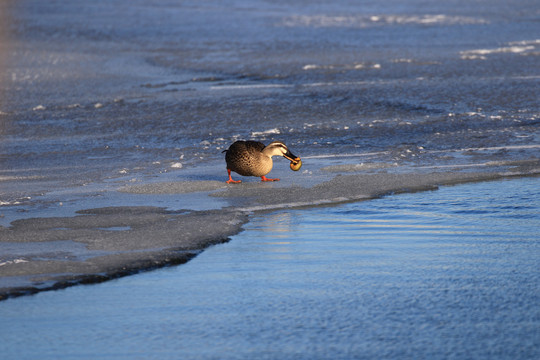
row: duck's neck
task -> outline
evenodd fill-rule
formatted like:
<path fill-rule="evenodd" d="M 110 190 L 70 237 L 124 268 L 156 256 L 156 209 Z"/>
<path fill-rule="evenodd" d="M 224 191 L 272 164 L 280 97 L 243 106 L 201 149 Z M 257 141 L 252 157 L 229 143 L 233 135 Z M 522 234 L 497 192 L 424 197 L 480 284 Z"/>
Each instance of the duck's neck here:
<path fill-rule="evenodd" d="M 262 150 L 262 154 L 270 158 L 273 156 L 279 155 L 281 154 L 278 150 L 274 148 L 269 148 L 267 147 Z"/>

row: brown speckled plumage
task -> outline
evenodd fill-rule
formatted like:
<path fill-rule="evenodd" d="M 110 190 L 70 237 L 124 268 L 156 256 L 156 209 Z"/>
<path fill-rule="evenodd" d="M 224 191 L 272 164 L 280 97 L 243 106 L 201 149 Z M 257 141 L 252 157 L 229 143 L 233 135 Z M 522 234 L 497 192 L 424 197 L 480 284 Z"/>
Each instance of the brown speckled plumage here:
<path fill-rule="evenodd" d="M 272 158 L 263 154 L 262 151 L 265 147 L 263 143 L 255 141 L 237 141 L 230 146 L 226 153 L 226 160 L 227 168 L 243 176 L 254 176 L 258 177 L 263 176 L 269 173 L 273 166 Z"/>

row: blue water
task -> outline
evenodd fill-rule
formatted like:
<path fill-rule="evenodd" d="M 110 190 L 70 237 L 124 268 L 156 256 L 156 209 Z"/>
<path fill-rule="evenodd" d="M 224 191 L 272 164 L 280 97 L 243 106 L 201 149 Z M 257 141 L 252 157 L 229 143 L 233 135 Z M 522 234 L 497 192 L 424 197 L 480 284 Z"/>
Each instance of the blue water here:
<path fill-rule="evenodd" d="M 433 192 L 397 195 L 371 201 L 346 204 L 341 206 L 281 211 L 254 216 L 244 231 L 228 243 L 212 247 L 187 264 L 141 274 L 97 285 L 81 286 L 0 302 L 0 352 L 5 359 L 44 359 L 99 358 L 122 359 L 516 359 L 540 359 L 540 182 L 538 178 L 449 186 Z"/>

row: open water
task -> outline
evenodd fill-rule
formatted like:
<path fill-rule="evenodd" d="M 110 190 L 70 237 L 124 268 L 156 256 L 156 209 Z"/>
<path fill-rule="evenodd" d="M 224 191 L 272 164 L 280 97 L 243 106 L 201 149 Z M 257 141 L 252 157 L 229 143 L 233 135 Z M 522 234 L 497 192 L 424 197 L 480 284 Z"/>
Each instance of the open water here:
<path fill-rule="evenodd" d="M 437 191 L 397 195 L 375 200 L 329 207 L 271 212 L 253 218 L 242 233 L 233 237 L 230 242 L 210 248 L 185 265 L 149 272 L 96 285 L 81 286 L 0 302 L 0 350 L 4 359 L 61 359 L 84 358 L 123 359 L 493 359 L 537 359 L 540 355 L 540 235 L 540 188 L 538 178 L 463 185 L 443 188 Z"/>

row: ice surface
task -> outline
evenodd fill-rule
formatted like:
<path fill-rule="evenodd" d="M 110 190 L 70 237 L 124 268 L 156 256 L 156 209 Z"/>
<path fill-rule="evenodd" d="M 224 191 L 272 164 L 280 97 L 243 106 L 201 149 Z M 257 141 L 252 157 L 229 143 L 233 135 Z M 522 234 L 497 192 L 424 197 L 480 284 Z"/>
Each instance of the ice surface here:
<path fill-rule="evenodd" d="M 175 194 L 210 191 L 220 189 L 226 187 L 226 183 L 217 181 L 179 181 L 175 182 L 169 182 L 151 183 L 140 185 L 125 186 L 118 190 L 122 192 L 138 194 Z"/>
<path fill-rule="evenodd" d="M 462 51 L 461 54 L 462 59 L 470 59 L 472 60 L 477 59 L 486 60 L 488 55 L 510 53 L 508 54 L 531 55 L 536 55 L 540 50 L 540 40 L 524 40 L 522 41 L 509 43 L 508 46 L 489 49 L 479 49 Z"/>
<path fill-rule="evenodd" d="M 81 215 L 63 218 L 37 218 L 15 221 L 10 228 L 0 228 L 1 247 L 10 246 L 11 250 L 5 252 L 20 255 L 22 250 L 26 252 L 25 260 L 33 259 L 33 261 L 2 261 L 0 272 L 1 279 L 12 285 L 0 287 L 0 298 L 10 295 L 24 294 L 47 289 L 63 287 L 81 282 L 94 282 L 125 275 L 142 270 L 186 261 L 202 249 L 210 245 L 226 241 L 227 237 L 240 231 L 242 225 L 246 220 L 246 215 L 238 211 L 200 212 L 176 213 L 153 207 L 115 207 L 80 211 Z M 14 286 L 10 278 L 19 279 Z M 20 242 L 20 246 L 13 245 Z"/>
<path fill-rule="evenodd" d="M 95 282 L 169 264 L 184 262 L 209 245 L 225 241 L 230 236 L 239 232 L 251 213 L 278 209 L 335 204 L 345 202 L 367 200 L 396 193 L 434 190 L 443 185 L 500 179 L 511 176 L 527 176 L 540 174 L 540 161 L 533 159 L 526 161 L 492 161 L 458 170 L 445 171 L 444 167 L 419 169 L 412 173 L 403 168 L 378 164 L 367 166 L 352 163 L 341 165 L 325 166 L 326 159 L 307 160 L 308 173 L 298 174 L 279 164 L 272 172 L 283 179 L 277 183 L 263 183 L 257 178 L 243 178 L 244 183 L 227 185 L 224 180 L 155 181 L 142 184 L 122 186 L 101 195 L 127 205 L 81 210 L 74 216 L 28 218 L 13 221 L 9 227 L 0 227 L 0 249 L 5 248 L 5 258 L 1 258 L 0 275 L 3 279 L 0 293 L 2 297 L 68 286 L 82 282 Z M 212 203 L 212 197 L 225 200 L 221 207 L 214 210 L 184 210 L 178 207 L 186 196 L 198 203 Z M 160 200 L 168 208 L 149 206 L 127 206 L 130 202 L 141 203 L 133 197 L 164 196 L 169 196 L 170 200 Z M 115 198 L 115 191 L 130 197 Z"/>
<path fill-rule="evenodd" d="M 381 163 L 362 163 L 358 164 L 338 165 L 331 166 L 327 166 L 320 169 L 323 171 L 334 172 L 355 172 L 368 170 L 379 169 L 383 169 L 397 166 L 397 164 Z"/>
<path fill-rule="evenodd" d="M 290 27 L 308 26 L 309 27 L 344 27 L 363 28 L 387 25 L 405 25 L 409 24 L 430 25 L 453 25 L 476 24 L 486 24 L 488 21 L 482 18 L 478 18 L 465 16 L 450 16 L 442 14 L 428 15 L 421 14 L 417 15 L 396 15 L 383 14 L 379 15 L 342 15 L 338 16 L 320 15 L 299 15 L 288 17 L 284 19 L 282 25 Z"/>

